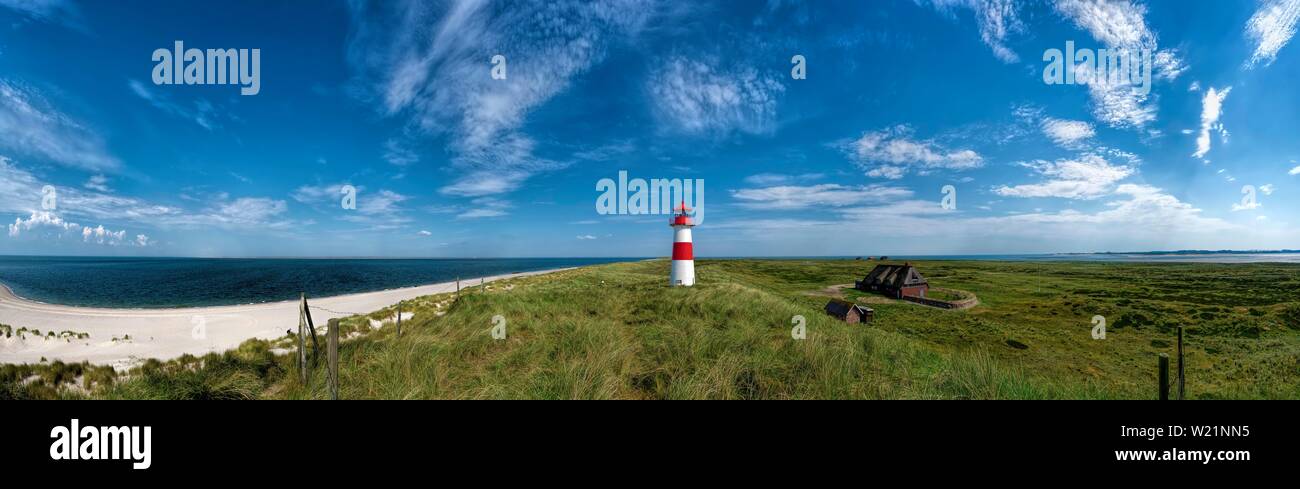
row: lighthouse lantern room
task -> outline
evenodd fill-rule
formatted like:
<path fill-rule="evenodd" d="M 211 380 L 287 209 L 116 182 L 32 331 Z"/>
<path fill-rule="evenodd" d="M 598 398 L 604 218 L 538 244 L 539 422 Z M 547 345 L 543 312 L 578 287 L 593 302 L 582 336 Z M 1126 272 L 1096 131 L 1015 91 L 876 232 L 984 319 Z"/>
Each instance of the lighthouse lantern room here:
<path fill-rule="evenodd" d="M 674 236 L 670 282 L 670 286 L 693 286 L 695 282 L 693 255 L 692 234 L 691 228 L 695 226 L 690 214 L 691 209 L 685 205 L 684 200 L 676 209 L 669 221 L 670 225 L 674 230 Z"/>

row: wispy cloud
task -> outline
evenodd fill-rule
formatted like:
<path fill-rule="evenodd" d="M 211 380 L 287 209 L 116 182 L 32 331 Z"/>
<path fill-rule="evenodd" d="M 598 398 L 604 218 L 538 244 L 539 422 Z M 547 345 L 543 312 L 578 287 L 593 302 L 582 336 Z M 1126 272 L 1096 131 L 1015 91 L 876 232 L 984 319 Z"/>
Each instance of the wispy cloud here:
<path fill-rule="evenodd" d="M 84 226 L 66 220 L 53 211 L 33 211 L 28 219 L 18 218 L 13 223 L 7 226 L 9 238 L 18 238 L 26 234 L 55 239 L 61 239 L 65 236 L 80 236 L 83 243 L 115 246 L 119 245 L 148 246 L 149 242 L 149 237 L 140 233 L 133 242 L 126 240 L 127 230 L 112 231 L 101 224 L 95 227 Z"/>
<path fill-rule="evenodd" d="M 1218 131 L 1222 135 L 1226 135 L 1226 131 L 1219 122 L 1222 112 L 1223 102 L 1231 90 L 1231 86 L 1220 91 L 1212 87 L 1206 91 L 1202 101 L 1201 129 L 1196 141 L 1197 149 L 1191 156 L 1202 159 L 1211 149 L 1211 131 Z"/>
<path fill-rule="evenodd" d="M 618 141 L 616 142 L 595 147 L 578 151 L 573 154 L 574 158 L 591 161 L 608 161 L 631 153 L 636 150 L 636 145 L 631 141 Z"/>
<path fill-rule="evenodd" d="M 111 171 L 120 168 L 120 162 L 108 152 L 101 137 L 81 123 L 57 110 L 36 89 L 8 80 L 0 79 L 0 149 L 6 149 L 24 155 L 43 158 L 62 165 L 93 171 Z"/>
<path fill-rule="evenodd" d="M 1048 179 L 1040 183 L 998 187 L 993 190 L 998 195 L 1013 197 L 1050 197 L 1072 199 L 1093 199 L 1104 196 L 1111 192 L 1117 182 L 1133 174 L 1135 170 L 1129 166 L 1112 164 L 1097 154 L 1085 154 L 1078 158 L 1057 160 L 1052 162 L 1040 160 L 1021 164 Z"/>
<path fill-rule="evenodd" d="M 296 188 L 290 196 L 297 202 L 311 206 L 322 212 L 328 211 L 333 212 L 340 219 L 350 222 L 385 228 L 399 227 L 412 221 L 406 214 L 407 209 L 402 206 L 403 202 L 409 201 L 411 197 L 386 189 L 371 192 L 363 186 L 353 186 L 356 191 L 355 209 L 344 209 L 342 205 L 346 183 L 333 183 L 335 184 L 305 185 Z"/>
<path fill-rule="evenodd" d="M 937 169 L 964 170 L 982 167 L 984 160 L 982 156 L 970 149 L 949 150 L 932 141 L 918 140 L 912 139 L 912 129 L 904 124 L 878 131 L 868 132 L 846 146 L 850 153 L 871 177 L 893 179 L 901 178 L 910 171 L 917 169 L 924 171 Z"/>
<path fill-rule="evenodd" d="M 743 208 L 769 210 L 785 210 L 804 209 L 816 207 L 827 208 L 836 208 L 872 202 L 882 202 L 910 198 L 913 192 L 901 188 L 877 185 L 865 186 L 848 186 L 836 184 L 820 184 L 809 186 L 781 186 L 735 190 L 731 191 L 731 196 Z"/>
<path fill-rule="evenodd" d="M 443 194 L 473 197 L 511 192 L 533 174 L 565 166 L 534 156 L 534 140 L 522 131 L 527 115 L 569 87 L 573 79 L 604 59 L 609 44 L 638 31 L 653 10 L 647 1 L 629 0 L 594 3 L 574 1 L 538 1 L 513 3 L 509 9 L 494 8 L 484 1 L 464 0 L 439 4 L 411 1 L 351 2 L 353 23 L 347 57 L 357 74 L 356 81 L 385 115 L 406 117 L 413 127 L 429 135 L 449 137 L 459 177 L 441 190 Z M 489 59 L 498 53 L 506 57 L 506 79 L 492 79 Z"/>
<path fill-rule="evenodd" d="M 149 103 L 156 108 L 170 115 L 189 120 L 209 131 L 220 127 L 215 120 L 217 116 L 216 108 L 208 101 L 201 99 L 196 101 L 192 109 L 172 101 L 165 95 L 149 88 L 137 80 L 128 80 L 128 87 L 135 95 Z"/>
<path fill-rule="evenodd" d="M 797 175 L 792 175 L 768 173 L 762 173 L 749 176 L 744 179 L 745 183 L 758 186 L 767 186 L 789 184 L 819 180 L 826 175 L 819 173 L 809 173 Z"/>
<path fill-rule="evenodd" d="M 1025 28 L 1019 17 L 1019 3 L 1014 0 L 930 0 L 929 3 L 938 10 L 949 13 L 956 9 L 968 9 L 974 14 L 983 42 L 991 48 L 996 58 L 1008 64 L 1020 62 L 1019 56 L 1004 43 L 1011 34 L 1020 32 Z"/>
<path fill-rule="evenodd" d="M 1125 49 L 1135 53 L 1145 51 L 1152 53 L 1154 67 L 1152 71 L 1156 78 L 1174 80 L 1188 69 L 1176 51 L 1159 49 L 1156 33 L 1149 28 L 1145 20 L 1146 8 L 1142 3 L 1125 0 L 1055 0 L 1053 4 L 1057 12 L 1083 30 L 1088 32 L 1108 49 Z M 1149 93 L 1136 90 L 1129 80 L 1112 80 L 1102 77 L 1088 85 L 1094 116 L 1100 121 L 1114 127 L 1143 127 L 1156 120 L 1156 111 Z"/>
<path fill-rule="evenodd" d="M 1084 146 L 1084 142 L 1096 135 L 1092 124 L 1082 121 L 1057 119 L 1048 117 L 1044 119 L 1041 125 L 1043 133 L 1057 145 L 1067 149 L 1078 149 Z"/>
<path fill-rule="evenodd" d="M 1246 64 L 1247 69 L 1253 68 L 1261 64 L 1266 67 L 1272 64 L 1280 50 L 1288 44 L 1296 32 L 1297 21 L 1300 17 L 1300 0 L 1265 0 L 1249 20 L 1246 27 L 1246 34 L 1255 44 L 1255 50 Z"/>
<path fill-rule="evenodd" d="M 481 197 L 471 200 L 472 205 L 469 208 L 458 213 L 456 219 L 461 220 L 499 217 L 508 215 L 508 210 L 511 206 L 510 202 L 490 197 Z"/>
<path fill-rule="evenodd" d="M 419 157 L 417 153 L 409 148 L 406 144 L 396 139 L 390 139 L 385 142 L 383 157 L 385 161 L 397 166 L 407 166 L 419 162 Z"/>
<path fill-rule="evenodd" d="M 104 175 L 100 174 L 91 176 L 83 185 L 84 188 L 100 192 L 107 193 L 111 191 L 107 184 L 108 178 Z"/>
<path fill-rule="evenodd" d="M 735 132 L 758 134 L 768 133 L 775 129 L 777 99 L 785 88 L 772 74 L 766 74 L 750 66 L 715 67 L 716 63 L 707 63 L 689 57 L 678 56 L 665 59 L 650 77 L 647 88 L 662 129 L 666 132 L 699 135 L 725 135 Z"/>
<path fill-rule="evenodd" d="M 82 29 L 80 12 L 70 0 L 0 0 L 0 7 L 5 7 L 13 10 L 29 18 L 45 22 L 61 23 L 69 27 Z"/>
<path fill-rule="evenodd" d="M 1101 210 L 1090 212 L 1068 209 L 970 218 L 942 210 L 936 202 L 906 201 L 845 208 L 836 219 L 733 219 L 717 223 L 713 227 L 734 229 L 743 236 L 769 244 L 810 246 L 829 254 L 859 253 L 863 244 L 860 236 L 842 231 L 846 228 L 869 227 L 875 233 L 906 242 L 893 248 L 886 244 L 873 244 L 873 248 L 884 251 L 905 250 L 910 253 L 988 252 L 1014 250 L 1026 252 L 1045 251 L 1093 251 L 1110 247 L 1162 249 L 1173 243 L 1218 246 L 1224 236 L 1243 236 L 1246 241 L 1257 243 L 1259 237 L 1247 235 L 1246 229 L 1220 219 L 1204 216 L 1202 210 L 1155 187 L 1135 184 L 1121 184 L 1115 188 Z"/>

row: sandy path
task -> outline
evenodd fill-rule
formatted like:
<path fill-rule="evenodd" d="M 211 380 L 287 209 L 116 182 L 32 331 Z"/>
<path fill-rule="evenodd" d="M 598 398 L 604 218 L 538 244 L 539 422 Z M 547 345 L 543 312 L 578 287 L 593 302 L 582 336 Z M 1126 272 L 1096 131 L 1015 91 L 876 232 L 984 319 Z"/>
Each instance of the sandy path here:
<path fill-rule="evenodd" d="M 288 329 L 296 329 L 298 321 L 298 301 L 179 309 L 120 309 L 75 307 L 41 303 L 18 297 L 0 283 L 0 323 L 12 326 L 15 332 L 11 338 L 0 337 L 0 363 L 36 363 L 43 357 L 51 361 L 79 362 L 84 360 L 124 368 L 149 358 L 164 360 L 174 358 L 186 353 L 197 355 L 228 350 L 251 338 L 275 339 L 283 336 Z M 343 313 L 369 313 L 411 298 L 456 291 L 455 281 L 429 285 L 323 298 L 309 298 L 314 323 L 321 329 L 328 319 L 352 315 Z M 91 335 L 85 339 L 45 339 L 29 335 L 21 340 L 16 332 L 21 326 L 43 332 L 67 330 Z M 485 277 L 486 282 L 509 278 L 542 274 L 566 269 L 558 269 Z M 463 286 L 478 285 L 479 279 L 462 281 Z M 194 334 L 199 324 L 205 325 L 203 336 Z"/>

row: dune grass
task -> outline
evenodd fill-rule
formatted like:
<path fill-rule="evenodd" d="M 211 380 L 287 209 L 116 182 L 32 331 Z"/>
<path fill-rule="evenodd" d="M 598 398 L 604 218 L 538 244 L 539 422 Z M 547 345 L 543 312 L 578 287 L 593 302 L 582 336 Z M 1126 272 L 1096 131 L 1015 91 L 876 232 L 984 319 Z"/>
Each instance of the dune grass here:
<path fill-rule="evenodd" d="M 931 262 L 918 264 L 934 285 L 977 293 L 982 304 L 967 311 L 947 311 L 845 291 L 876 309 L 876 320 L 869 325 L 848 325 L 822 314 L 828 286 L 860 279 L 873 263 L 848 260 L 699 260 L 696 288 L 665 287 L 666 260 L 604 265 L 492 283 L 485 288 L 406 301 L 402 310 L 415 312 L 398 338 L 392 325 L 343 341 L 340 348 L 340 398 L 351 399 L 985 399 L 1154 398 L 1156 352 L 1172 352 L 1172 327 L 1187 325 L 1188 387 L 1192 398 L 1300 398 L 1300 308 L 1287 298 L 1300 279 L 1300 267 L 1046 263 Z M 308 385 L 300 385 L 292 355 L 273 355 L 273 342 L 253 340 L 230 352 L 146 364 L 126 378 L 91 391 L 93 397 L 176 399 L 327 399 L 324 363 L 311 369 Z M 344 320 L 342 332 L 367 331 L 366 320 L 393 315 L 393 308 Z M 1107 340 L 1091 340 L 1091 317 L 1100 314 L 1112 321 Z M 1247 289 L 1220 294 L 1208 289 L 1244 276 Z M 806 318 L 807 339 L 791 339 L 792 317 Z M 505 319 L 506 339 L 492 339 L 493 316 Z M 1270 288 L 1271 292 L 1251 292 L 1248 287 Z"/>
<path fill-rule="evenodd" d="M 741 276 L 719 277 L 689 289 L 663 286 L 663 261 L 600 266 L 491 284 L 489 290 L 472 290 L 453 301 L 452 295 L 432 296 L 403 305 L 417 316 L 404 324 L 401 339 L 392 326 L 342 343 L 340 350 L 340 396 L 344 398 L 529 399 L 675 399 L 1082 398 L 1126 396 L 1086 383 L 1067 385 L 1029 375 L 1015 365 L 998 361 L 982 347 L 947 355 L 901 333 L 833 321 L 799 294 L 782 293 L 778 285 Z M 166 367 L 124 382 L 103 394 L 108 397 L 139 398 L 213 397 L 316 399 L 327 397 L 324 367 L 313 368 L 308 386 L 299 385 L 296 367 L 287 357 L 266 357 L 250 342 L 238 352 L 207 360 L 203 368 Z M 792 317 L 805 316 L 808 334 L 805 340 L 791 339 Z M 491 332 L 497 314 L 506 320 L 506 339 L 492 339 Z M 723 272 L 728 268 L 701 265 L 701 273 Z M 248 368 L 232 367 L 242 358 Z"/>

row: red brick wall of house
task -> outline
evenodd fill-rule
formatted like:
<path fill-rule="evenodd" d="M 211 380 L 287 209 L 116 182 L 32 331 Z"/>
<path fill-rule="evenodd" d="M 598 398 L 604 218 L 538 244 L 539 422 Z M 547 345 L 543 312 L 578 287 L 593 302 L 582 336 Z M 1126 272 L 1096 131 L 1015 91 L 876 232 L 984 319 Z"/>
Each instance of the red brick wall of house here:
<path fill-rule="evenodd" d="M 912 297 L 925 297 L 925 294 L 928 290 L 928 285 L 920 285 L 914 286 L 903 287 L 901 291 L 901 296 Z"/>

